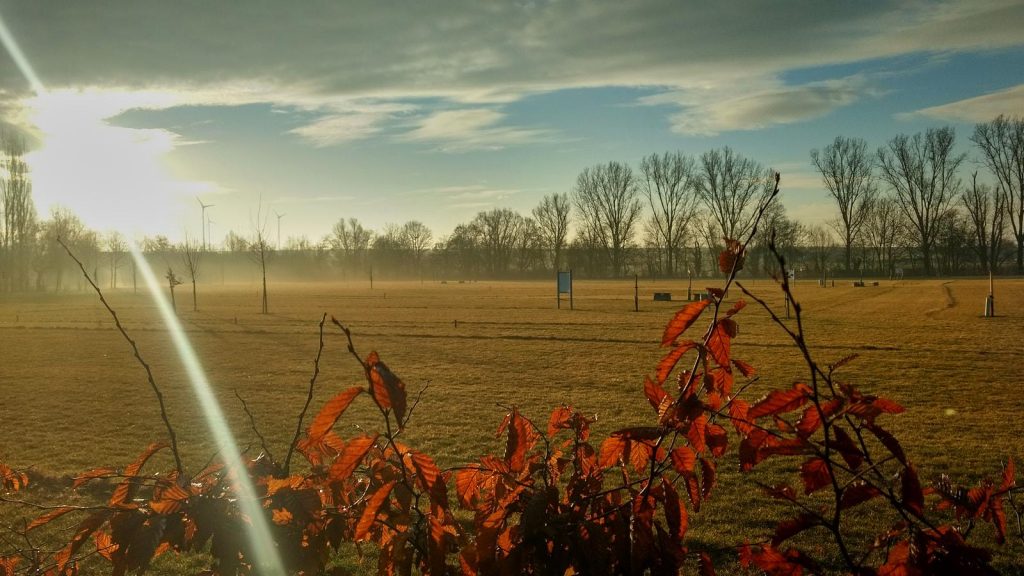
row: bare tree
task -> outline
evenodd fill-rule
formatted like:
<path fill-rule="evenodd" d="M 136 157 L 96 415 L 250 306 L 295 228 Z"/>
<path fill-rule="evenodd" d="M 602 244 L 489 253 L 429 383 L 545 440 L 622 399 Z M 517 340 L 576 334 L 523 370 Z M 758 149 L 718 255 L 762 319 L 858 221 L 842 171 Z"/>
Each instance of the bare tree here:
<path fill-rule="evenodd" d="M 573 199 L 586 235 L 601 246 L 610 259 L 614 276 L 621 276 L 624 270 L 625 250 L 631 241 L 642 212 L 642 205 L 638 195 L 637 183 L 632 169 L 627 165 L 615 161 L 585 169 L 578 176 Z"/>
<path fill-rule="evenodd" d="M 480 242 L 485 254 L 485 264 L 491 274 L 498 276 L 507 273 L 522 230 L 524 219 L 520 214 L 509 209 L 502 208 L 478 213 L 470 225 L 480 232 Z"/>
<path fill-rule="evenodd" d="M 882 196 L 876 198 L 872 203 L 864 230 L 866 244 L 870 246 L 875 255 L 878 270 L 892 278 L 895 268 L 897 247 L 905 234 L 905 224 L 896 200 L 888 196 Z"/>
<path fill-rule="evenodd" d="M 698 194 L 707 211 L 708 218 L 705 231 L 709 241 L 716 246 L 722 237 L 734 239 L 743 237 L 748 233 L 759 206 L 774 188 L 774 172 L 763 168 L 759 163 L 741 156 L 728 147 L 702 153 L 699 169 Z"/>
<path fill-rule="evenodd" d="M 193 310 L 197 312 L 197 280 L 199 276 L 199 272 L 201 256 L 201 247 L 186 235 L 184 240 L 179 249 L 182 262 L 185 266 L 192 285 Z"/>
<path fill-rule="evenodd" d="M 121 266 L 128 249 L 128 245 L 122 234 L 115 231 L 108 234 L 105 243 L 109 258 L 110 268 L 110 287 L 115 289 L 117 282 L 117 271 Z"/>
<path fill-rule="evenodd" d="M 176 313 L 175 287 L 182 283 L 180 279 L 175 274 L 172 268 L 169 266 L 165 277 L 168 281 L 170 294 L 172 303 L 172 310 Z"/>
<path fill-rule="evenodd" d="M 825 279 L 824 273 L 828 269 L 828 265 L 835 247 L 835 241 L 832 233 L 827 227 L 819 225 L 813 225 L 806 230 L 805 241 L 812 254 L 812 258 L 815 271 L 822 274 L 822 279 Z M 849 257 L 847 260 L 847 269 L 850 270 Z"/>
<path fill-rule="evenodd" d="M 1005 232 L 1005 222 L 1007 214 L 1006 205 L 1007 196 L 988 186 L 977 182 L 978 172 L 973 172 L 970 186 L 961 196 L 961 201 L 969 216 L 973 231 L 973 241 L 982 271 L 991 272 L 999 265 L 1003 240 Z"/>
<path fill-rule="evenodd" d="M 895 193 L 895 198 L 901 211 L 910 224 L 921 253 L 925 274 L 931 274 L 933 270 L 933 248 L 950 205 L 958 196 L 961 183 L 955 172 L 965 158 L 965 154 L 954 154 L 955 134 L 953 127 L 946 127 L 927 130 L 924 134 L 918 133 L 911 137 L 902 134 L 895 137 L 877 151 L 882 178 Z"/>
<path fill-rule="evenodd" d="M 262 202 L 258 211 L 251 238 L 248 245 L 253 257 L 260 269 L 262 282 L 262 302 L 261 313 L 268 314 L 268 304 L 267 287 L 266 270 L 268 254 L 271 250 L 266 232 L 266 219 L 262 213 Z"/>
<path fill-rule="evenodd" d="M 373 231 L 364 228 L 357 218 L 346 219 L 342 218 L 333 226 L 329 242 L 343 268 L 350 268 L 361 271 L 368 250 L 373 239 Z"/>
<path fill-rule="evenodd" d="M 570 212 L 570 204 L 568 194 L 560 194 L 556 193 L 544 197 L 538 206 L 533 209 L 532 213 L 535 221 L 542 245 L 553 252 L 553 270 L 559 270 L 562 262 L 562 253 L 567 244 L 567 240 Z"/>
<path fill-rule="evenodd" d="M 871 203 L 878 192 L 872 169 L 872 158 L 867 148 L 867 142 L 862 139 L 839 136 L 821 151 L 814 149 L 810 154 L 813 163 L 822 176 L 826 188 L 835 201 L 839 210 L 839 218 L 837 230 L 844 244 L 844 258 L 846 271 L 851 270 L 852 251 L 854 243 L 859 240 L 863 227 L 867 220 Z"/>
<path fill-rule="evenodd" d="M 1024 118 L 1020 117 L 1007 118 L 1004 114 L 989 122 L 976 125 L 972 140 L 981 150 L 984 162 L 996 178 L 998 191 L 1003 197 L 1003 201 L 1017 246 L 1016 255 L 1016 269 L 1018 274 L 1024 274 Z"/>
<path fill-rule="evenodd" d="M 410 251 L 417 272 L 421 271 L 424 256 L 431 245 L 432 237 L 432 232 L 426 225 L 419 221 L 414 220 L 406 222 L 402 227 L 401 234 L 404 246 Z"/>
<path fill-rule="evenodd" d="M 677 152 L 660 155 L 653 154 L 642 159 L 640 165 L 642 178 L 640 186 L 652 210 L 652 217 L 650 223 L 656 244 L 665 249 L 665 274 L 671 277 L 675 272 L 676 256 L 684 241 L 688 228 L 696 213 L 699 200 L 697 193 L 698 180 L 695 159 Z"/>
<path fill-rule="evenodd" d="M 0 212 L 3 216 L 0 220 L 0 290 L 23 290 L 29 287 L 29 277 L 37 227 L 35 207 L 31 197 L 32 187 L 28 164 L 23 160 L 24 142 L 8 133 L 0 133 Z"/>

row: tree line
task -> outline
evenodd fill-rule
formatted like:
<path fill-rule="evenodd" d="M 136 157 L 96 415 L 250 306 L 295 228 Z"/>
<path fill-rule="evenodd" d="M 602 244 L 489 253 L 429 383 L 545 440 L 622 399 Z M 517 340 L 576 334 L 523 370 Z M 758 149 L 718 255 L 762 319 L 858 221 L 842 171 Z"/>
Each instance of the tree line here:
<path fill-rule="evenodd" d="M 527 215 L 504 207 L 485 210 L 440 238 L 416 219 L 371 231 L 355 217 L 340 218 L 324 238 L 292 237 L 282 246 L 272 245 L 262 228 L 246 233 L 228 232 L 218 252 L 252 255 L 266 278 L 267 264 L 320 278 L 402 278 L 459 279 L 544 277 L 555 270 L 571 268 L 581 277 L 621 277 L 634 274 L 662 277 L 711 274 L 723 238 L 744 237 L 775 182 L 772 170 L 726 146 L 693 156 L 678 151 L 647 155 L 635 166 L 615 160 L 582 169 L 570 191 L 546 195 Z M 772 204 L 750 250 L 751 274 L 769 270 L 767 245 L 772 241 L 796 268 L 807 274 L 873 274 L 891 277 L 899 268 L 920 276 L 1024 272 L 1024 118 L 1002 116 L 976 125 L 970 137 L 974 157 L 958 151 L 953 127 L 932 128 L 912 135 L 898 134 L 873 151 L 864 139 L 840 136 L 809 155 L 835 208 L 835 216 L 825 224 L 805 225 L 788 216 L 783 203 Z M 117 272 L 129 264 L 126 240 L 119 233 L 101 234 L 89 229 L 67 209 L 55 208 L 47 220 L 38 219 L 31 197 L 31 176 L 22 155 L 25 147 L 15 138 L 5 135 L 0 163 L 0 286 L 3 290 L 64 289 L 68 265 L 54 241 L 61 237 L 93 271 L 117 285 Z M 202 247 L 189 240 L 177 245 L 158 235 L 140 242 L 144 252 L 181 256 L 177 265 L 196 280 Z"/>

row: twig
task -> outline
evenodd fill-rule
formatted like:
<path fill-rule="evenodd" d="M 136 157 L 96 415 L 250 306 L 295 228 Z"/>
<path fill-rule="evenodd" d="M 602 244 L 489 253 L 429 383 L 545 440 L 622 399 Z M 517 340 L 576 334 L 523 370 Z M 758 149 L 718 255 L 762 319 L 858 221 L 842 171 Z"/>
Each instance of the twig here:
<path fill-rule="evenodd" d="M 246 402 L 237 390 L 233 390 L 235 396 L 238 398 L 242 405 L 243 410 L 249 418 L 251 429 L 259 439 L 263 450 L 272 461 L 275 461 L 271 452 L 268 446 L 265 438 L 258 429 L 254 416 L 250 410 L 249 410 Z"/>
<path fill-rule="evenodd" d="M 171 449 L 175 462 L 177 472 L 182 476 L 185 474 L 178 448 L 176 435 L 168 417 L 164 400 L 162 393 L 156 383 L 149 364 L 142 357 L 136 343 L 128 334 L 120 322 L 116 312 L 107 302 L 101 290 L 89 275 L 83 264 L 72 252 L 62 239 L 58 238 L 57 241 L 66 252 L 78 266 L 87 281 L 95 291 L 103 305 L 111 315 L 118 330 L 131 347 L 135 358 L 143 367 L 147 375 L 147 380 L 157 399 L 160 408 L 161 416 L 170 438 Z"/>
<path fill-rule="evenodd" d="M 317 353 L 314 362 L 314 370 L 310 379 L 306 401 L 297 421 L 296 428 L 293 438 L 289 445 L 289 449 L 284 464 L 284 472 L 286 476 L 289 472 L 291 459 L 300 437 L 304 418 L 313 399 L 315 386 L 320 370 L 320 361 L 324 345 L 324 341 L 323 337 L 326 318 L 326 313 L 324 313 L 319 324 L 319 344 Z"/>

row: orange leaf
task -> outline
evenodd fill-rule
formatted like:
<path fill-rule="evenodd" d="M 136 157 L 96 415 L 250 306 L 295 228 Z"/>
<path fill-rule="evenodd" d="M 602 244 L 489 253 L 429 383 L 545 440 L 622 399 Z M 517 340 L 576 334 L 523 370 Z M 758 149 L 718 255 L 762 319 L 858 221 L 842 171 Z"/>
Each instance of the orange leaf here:
<path fill-rule="evenodd" d="M 678 473 L 685 475 L 692 474 L 696 461 L 696 457 L 692 449 L 686 446 L 680 446 L 672 451 L 670 455 L 675 469 Z"/>
<path fill-rule="evenodd" d="M 97 549 L 97 553 L 107 560 L 112 562 L 112 554 L 119 549 L 119 545 L 114 543 L 109 533 L 105 531 L 99 530 L 94 533 L 94 539 Z"/>
<path fill-rule="evenodd" d="M 282 526 L 286 525 L 292 522 L 293 516 L 289 510 L 285 508 L 280 508 L 278 509 L 274 509 L 272 513 L 272 521 L 276 524 Z"/>
<path fill-rule="evenodd" d="M 1003 471 L 1003 476 L 1002 483 L 999 490 L 1002 492 L 1007 491 L 1015 485 L 1015 469 L 1013 457 L 1009 457 L 1007 464 Z"/>
<path fill-rule="evenodd" d="M 370 497 L 362 514 L 356 526 L 354 540 L 358 542 L 366 539 L 381 507 L 387 499 L 391 492 L 397 481 L 390 481 L 382 486 Z"/>
<path fill-rule="evenodd" d="M 716 325 L 707 342 L 707 348 L 712 358 L 719 366 L 726 367 L 730 364 L 731 333 L 735 335 L 735 323 L 728 319 L 722 319 Z"/>
<path fill-rule="evenodd" d="M 697 320 L 705 308 L 710 304 L 711 300 L 702 300 L 688 304 L 676 313 L 666 326 L 664 333 L 661 346 L 667 346 L 671 343 Z"/>
<path fill-rule="evenodd" d="M 652 380 L 647 376 L 644 377 L 644 393 L 649 402 L 656 411 L 660 409 L 662 401 L 669 395 L 660 384 Z"/>
<path fill-rule="evenodd" d="M 657 367 L 657 381 L 660 385 L 664 383 L 682 356 L 688 351 L 695 348 L 698 345 L 692 341 L 688 340 L 681 343 L 660 361 Z"/>
<path fill-rule="evenodd" d="M 126 467 L 123 473 L 126 476 L 132 477 L 138 475 L 141 469 L 151 456 L 158 451 L 168 447 L 168 443 L 152 443 L 147 448 L 133 463 Z"/>
<path fill-rule="evenodd" d="M 361 436 L 350 440 L 339 455 L 334 461 L 330 469 L 330 478 L 333 480 L 344 480 L 349 478 L 368 452 L 376 442 L 377 436 Z"/>
<path fill-rule="evenodd" d="M 338 394 L 326 402 L 312 422 L 309 428 L 308 435 L 311 441 L 317 442 L 324 437 L 351 403 L 363 390 L 363 387 L 354 386 Z"/>
<path fill-rule="evenodd" d="M 72 489 L 76 489 L 93 479 L 105 477 L 112 475 L 116 473 L 116 469 L 111 467 L 103 467 L 101 468 L 97 468 L 81 473 L 75 477 L 72 485 Z"/>
<path fill-rule="evenodd" d="M 628 457 L 627 453 L 629 444 L 628 440 L 619 437 L 611 436 L 602 442 L 600 449 L 599 463 L 602 468 L 608 468 L 617 465 Z"/>
<path fill-rule="evenodd" d="M 774 390 L 770 392 L 750 409 L 747 415 L 751 420 L 767 415 L 777 415 L 794 410 L 807 402 L 810 390 L 805 384 L 797 383 L 791 390 Z"/>
<path fill-rule="evenodd" d="M 548 436 L 553 436 L 558 430 L 571 428 L 571 419 L 573 412 L 571 408 L 563 405 L 555 409 L 550 416 L 547 432 Z"/>
<path fill-rule="evenodd" d="M 366 363 L 370 370 L 371 394 L 379 406 L 383 409 L 393 408 L 396 419 L 400 425 L 404 425 L 404 419 L 406 414 L 407 400 L 404 382 L 393 373 L 384 362 L 380 361 L 379 357 L 376 352 L 372 352 Z"/>
<path fill-rule="evenodd" d="M 42 526 L 57 518 L 77 509 L 75 506 L 62 506 L 49 511 L 41 515 L 32 521 L 26 528 L 26 532 L 31 530 L 37 527 Z"/>

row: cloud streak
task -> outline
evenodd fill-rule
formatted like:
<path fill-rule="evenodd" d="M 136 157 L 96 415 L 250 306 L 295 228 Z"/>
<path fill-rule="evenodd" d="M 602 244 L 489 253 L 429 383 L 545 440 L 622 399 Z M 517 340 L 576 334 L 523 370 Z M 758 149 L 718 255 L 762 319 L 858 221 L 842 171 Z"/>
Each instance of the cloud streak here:
<path fill-rule="evenodd" d="M 1024 83 L 1010 88 L 941 105 L 925 108 L 909 113 L 899 115 L 898 119 L 909 119 L 921 116 L 939 119 L 947 121 L 956 121 L 972 123 L 987 122 L 1001 114 L 1018 115 L 1024 110 Z"/>

